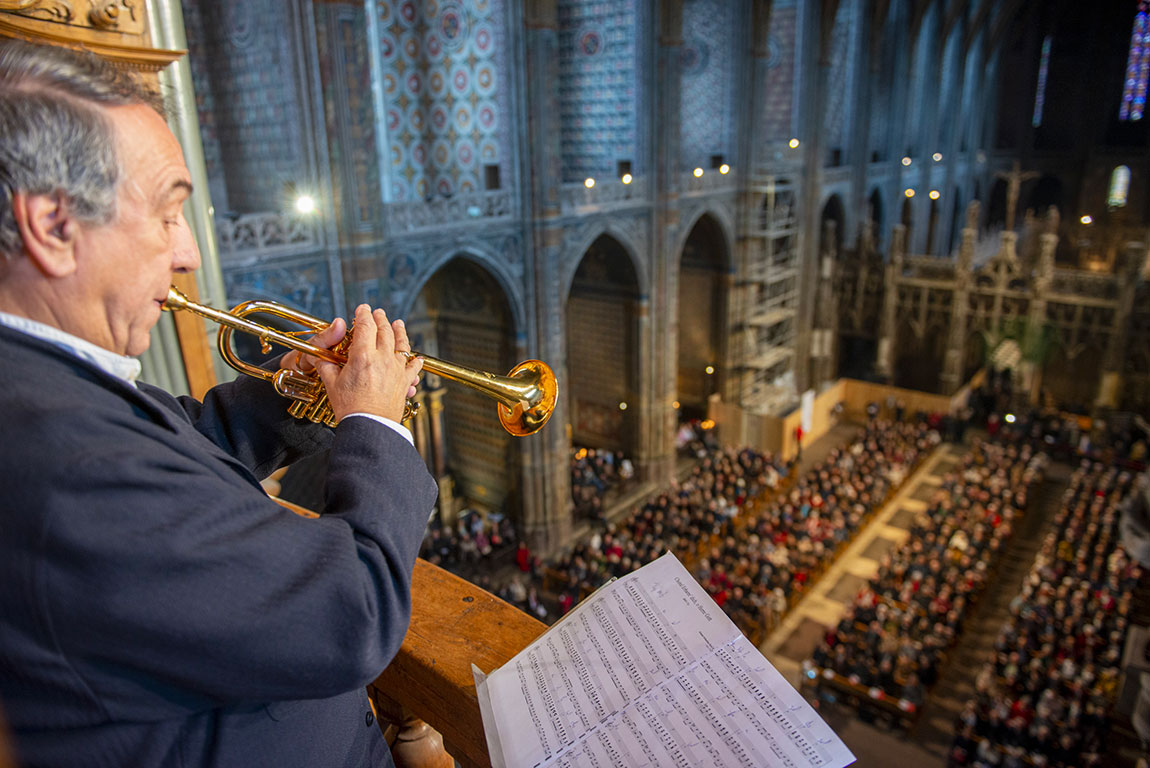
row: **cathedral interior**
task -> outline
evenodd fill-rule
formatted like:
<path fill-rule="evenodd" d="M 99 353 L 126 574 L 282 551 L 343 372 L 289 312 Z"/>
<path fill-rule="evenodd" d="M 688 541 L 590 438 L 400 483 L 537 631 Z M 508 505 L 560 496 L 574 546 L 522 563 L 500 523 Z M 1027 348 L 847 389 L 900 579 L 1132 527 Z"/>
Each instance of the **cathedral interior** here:
<path fill-rule="evenodd" d="M 365 301 L 407 321 L 416 351 L 500 376 L 524 358 L 547 361 L 560 382 L 551 422 L 523 439 L 501 430 L 491 398 L 432 374 L 424 377 L 411 430 L 441 489 L 425 555 L 550 622 L 599 582 L 671 547 L 794 684 L 806 692 L 865 765 L 1134 765 L 1148 754 L 1150 599 L 1146 466 L 1150 394 L 1150 120 L 1143 120 L 1150 69 L 1150 2 L 1052 0 L 149 0 L 152 45 L 188 52 L 158 75 L 197 187 L 188 209 L 205 262 L 196 280 L 200 300 L 222 308 L 249 299 L 274 300 L 329 319 Z M 144 361 L 144 378 L 178 392 L 198 388 L 180 357 L 175 322 L 166 316 Z M 285 499 L 316 509 L 323 462 L 293 467 L 277 481 Z M 15 19 L 54 22 L 49 2 L 0 2 L 0 34 Z M 670 508 L 697 493 L 706 509 L 672 534 Z M 963 498 L 982 498 L 993 519 L 972 518 Z M 144 4 L 122 1 L 123 18 Z"/>

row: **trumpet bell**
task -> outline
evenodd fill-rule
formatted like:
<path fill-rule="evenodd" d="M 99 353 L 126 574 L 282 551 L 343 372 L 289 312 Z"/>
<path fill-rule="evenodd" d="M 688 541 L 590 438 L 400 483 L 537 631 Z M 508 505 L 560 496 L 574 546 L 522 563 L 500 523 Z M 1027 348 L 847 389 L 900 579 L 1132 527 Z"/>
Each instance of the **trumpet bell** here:
<path fill-rule="evenodd" d="M 525 436 L 533 434 L 545 425 L 553 412 L 557 396 L 557 380 L 552 370 L 547 364 L 535 359 L 528 359 L 518 364 L 508 373 L 507 378 L 515 380 L 525 388 L 525 396 L 511 407 L 500 401 L 497 405 L 498 418 L 506 431 L 514 436 Z"/>

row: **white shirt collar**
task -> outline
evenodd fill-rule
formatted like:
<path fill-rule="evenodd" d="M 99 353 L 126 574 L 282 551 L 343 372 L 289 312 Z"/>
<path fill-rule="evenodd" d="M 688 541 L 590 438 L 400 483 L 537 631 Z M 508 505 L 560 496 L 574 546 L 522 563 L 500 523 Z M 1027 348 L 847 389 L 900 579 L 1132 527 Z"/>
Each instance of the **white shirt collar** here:
<path fill-rule="evenodd" d="M 134 386 L 141 371 L 141 364 L 136 358 L 120 355 L 54 327 L 20 316 L 0 312 L 0 325 L 35 337 L 53 344 L 81 359 L 96 366 L 105 372 Z"/>

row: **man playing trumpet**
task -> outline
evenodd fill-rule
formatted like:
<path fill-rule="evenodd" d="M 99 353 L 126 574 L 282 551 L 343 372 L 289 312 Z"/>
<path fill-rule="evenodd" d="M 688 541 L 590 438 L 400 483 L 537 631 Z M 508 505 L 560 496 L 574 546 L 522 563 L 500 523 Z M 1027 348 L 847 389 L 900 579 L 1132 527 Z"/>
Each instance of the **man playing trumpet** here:
<path fill-rule="evenodd" d="M 398 419 L 420 372 L 402 323 L 360 305 L 346 365 L 337 366 L 288 353 L 283 364 L 318 368 L 340 424 L 334 429 L 292 419 L 268 383 L 245 377 L 212 389 L 202 402 L 173 396 L 134 380 L 173 275 L 195 270 L 200 257 L 181 210 L 192 186 L 179 145 L 155 107 L 154 97 L 123 73 L 89 55 L 5 41 L 0 44 L 0 359 L 0 451 L 6 479 L 0 505 L 0 698 L 15 736 L 18 761 L 31 766 L 359 766 L 391 764 L 364 690 L 397 652 L 409 622 L 411 573 L 437 487 Z M 264 494 L 258 481 L 281 466 L 326 448 L 331 450 L 324 517 L 309 520 L 286 512 Z M 339 318 L 313 342 L 328 348 L 342 339 L 347 325 Z"/>

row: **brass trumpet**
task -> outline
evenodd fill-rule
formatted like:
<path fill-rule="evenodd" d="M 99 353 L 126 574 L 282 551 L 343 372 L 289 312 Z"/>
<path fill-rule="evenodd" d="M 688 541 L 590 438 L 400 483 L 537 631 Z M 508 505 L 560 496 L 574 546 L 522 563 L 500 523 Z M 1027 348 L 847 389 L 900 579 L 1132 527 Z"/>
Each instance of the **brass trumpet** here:
<path fill-rule="evenodd" d="M 241 373 L 270 381 L 278 393 L 294 401 L 289 407 L 289 414 L 335 427 L 334 413 L 318 374 L 305 374 L 289 369 L 265 370 L 239 359 L 231 345 L 232 331 L 241 331 L 257 337 L 265 354 L 276 344 L 340 365 L 346 363 L 346 351 L 351 339 L 351 327 L 339 345 L 331 349 L 318 348 L 299 337 L 324 330 L 329 323 L 315 317 L 272 301 L 246 301 L 226 312 L 194 302 L 173 286 L 162 309 L 189 311 L 220 324 L 217 341 L 220 354 L 230 366 Z M 407 353 L 409 359 L 419 357 L 423 359 L 423 370 L 472 388 L 496 400 L 498 417 L 505 430 L 516 437 L 534 434 L 546 424 L 555 406 L 558 382 L 550 366 L 539 360 L 525 360 L 517 365 L 505 376 L 479 371 L 414 352 Z M 247 315 L 265 313 L 303 326 L 306 330 L 285 332 L 248 320 Z M 409 401 L 405 406 L 403 420 L 407 421 L 418 411 L 419 405 Z"/>

